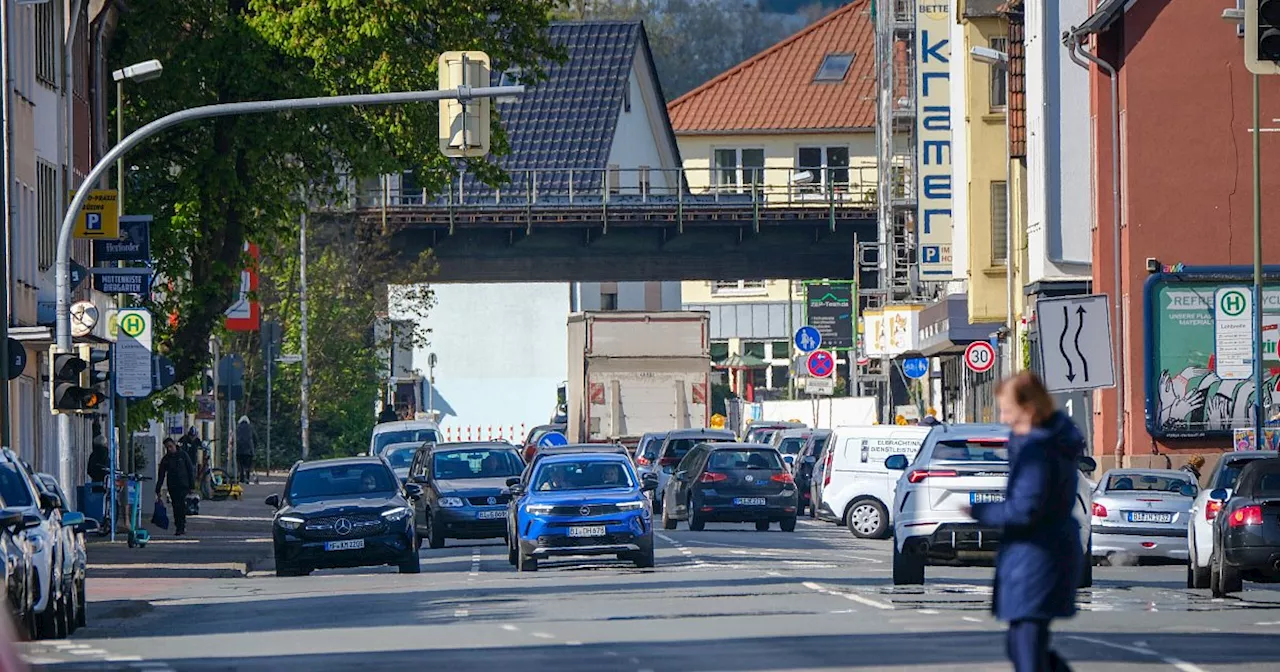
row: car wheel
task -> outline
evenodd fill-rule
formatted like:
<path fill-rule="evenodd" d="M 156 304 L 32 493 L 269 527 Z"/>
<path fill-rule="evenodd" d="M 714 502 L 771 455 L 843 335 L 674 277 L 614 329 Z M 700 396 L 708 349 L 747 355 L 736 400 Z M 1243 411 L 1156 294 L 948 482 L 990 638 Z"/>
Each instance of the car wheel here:
<path fill-rule="evenodd" d="M 899 550 L 895 540 L 893 554 L 893 585 L 919 585 L 924 584 L 925 564 L 923 555 L 915 553 L 904 553 Z"/>
<path fill-rule="evenodd" d="M 888 516 L 885 507 L 878 501 L 874 499 L 865 499 L 853 503 L 846 517 L 847 527 L 854 536 L 865 539 L 875 539 L 882 538 L 887 529 Z"/>
<path fill-rule="evenodd" d="M 70 612 L 70 594 L 64 593 L 59 599 L 55 606 L 54 614 L 53 635 L 55 639 L 64 639 L 69 635 L 68 622 L 68 615 Z"/>
<path fill-rule="evenodd" d="M 791 517 L 793 518 L 786 519 L 780 522 L 780 527 L 782 531 L 787 532 L 794 532 L 796 528 L 797 522 L 797 517 Z"/>
<path fill-rule="evenodd" d="M 420 550 L 423 545 L 424 541 L 423 537 L 419 534 L 415 534 L 415 540 L 414 542 L 415 550 Z"/>
<path fill-rule="evenodd" d="M 400 574 L 417 574 L 421 572 L 421 562 L 419 554 L 416 550 L 411 550 L 405 560 L 399 564 L 398 568 Z"/>
<path fill-rule="evenodd" d="M 1210 567 L 1199 567 L 1193 558 L 1189 560 L 1187 574 L 1187 587 L 1194 589 L 1204 589 L 1209 587 L 1210 583 Z"/>
<path fill-rule="evenodd" d="M 74 633 L 77 628 L 76 620 L 78 615 L 78 610 L 75 586 L 73 585 L 71 590 L 67 593 L 64 599 L 63 620 L 63 624 L 62 628 L 65 636 L 69 636 Z"/>
<path fill-rule="evenodd" d="M 767 521 L 756 521 L 755 526 L 756 531 L 762 532 L 764 531 L 768 531 L 770 527 L 770 522 L 766 520 Z"/>
<path fill-rule="evenodd" d="M 664 510 L 661 514 L 662 525 L 664 530 L 676 530 L 679 522 L 670 517 L 668 512 Z"/>
<path fill-rule="evenodd" d="M 508 561 L 511 566 L 517 566 L 518 562 L 518 553 L 516 548 L 514 544 L 509 541 L 508 544 Z"/>
<path fill-rule="evenodd" d="M 1243 582 L 1240 570 L 1232 565 L 1228 564 L 1225 560 L 1221 560 L 1219 570 L 1219 591 L 1222 597 L 1234 593 L 1240 593 L 1243 589 Z"/>
<path fill-rule="evenodd" d="M 690 531 L 700 531 L 704 530 L 706 522 L 694 508 L 692 502 L 689 504 L 688 523 Z"/>
<path fill-rule="evenodd" d="M 658 496 L 655 494 L 652 498 L 652 510 L 654 514 L 664 514 L 663 498 Z"/>
<path fill-rule="evenodd" d="M 296 569 L 290 566 L 277 563 L 276 572 L 277 577 L 290 577 L 299 576 L 300 572 Z"/>
<path fill-rule="evenodd" d="M 534 572 L 538 571 L 538 560 L 532 556 L 522 553 L 518 553 L 518 561 L 517 568 L 519 572 Z"/>
<path fill-rule="evenodd" d="M 87 626 L 87 610 L 85 581 L 81 579 L 77 587 L 77 601 L 76 624 L 77 628 Z"/>
<path fill-rule="evenodd" d="M 643 549 L 637 552 L 632 556 L 634 563 L 637 568 L 652 568 L 655 564 L 655 550 L 652 541 L 647 549 Z"/>
<path fill-rule="evenodd" d="M 434 522 L 434 516 L 429 514 L 426 518 L 427 535 L 426 535 L 428 544 L 431 549 L 439 549 L 445 547 L 445 538 L 443 535 L 443 530 L 438 529 Z"/>
<path fill-rule="evenodd" d="M 1210 560 L 1210 589 L 1212 597 L 1218 598 L 1224 596 L 1220 587 L 1220 567 L 1215 553 Z"/>

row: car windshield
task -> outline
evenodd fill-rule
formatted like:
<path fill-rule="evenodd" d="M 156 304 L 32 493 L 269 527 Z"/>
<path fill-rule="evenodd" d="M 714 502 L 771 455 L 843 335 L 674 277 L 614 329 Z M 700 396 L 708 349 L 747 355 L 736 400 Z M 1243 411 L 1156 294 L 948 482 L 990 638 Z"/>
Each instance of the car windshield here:
<path fill-rule="evenodd" d="M 544 465 L 537 474 L 535 491 L 558 491 L 627 488 L 633 487 L 633 482 L 629 473 L 622 463 L 615 461 L 584 460 L 580 461 L 560 462 Z"/>
<path fill-rule="evenodd" d="M 381 454 L 384 448 L 396 443 L 414 443 L 439 442 L 439 434 L 433 429 L 421 428 L 380 432 L 374 436 L 375 454 Z"/>
<path fill-rule="evenodd" d="M 640 455 L 648 459 L 652 460 L 656 458 L 657 454 L 663 443 L 665 436 L 661 435 L 657 435 L 646 438 L 640 447 Z"/>
<path fill-rule="evenodd" d="M 662 458 L 670 460 L 682 460 L 687 453 L 696 445 L 700 443 L 717 443 L 729 441 L 731 439 L 715 437 L 694 437 L 692 438 L 683 438 L 669 439 L 665 442 L 662 454 Z"/>
<path fill-rule="evenodd" d="M 300 469 L 294 473 L 290 483 L 289 496 L 291 501 L 357 496 L 389 496 L 396 492 L 398 482 L 394 474 L 383 465 L 375 463 L 358 463 L 326 466 L 316 466 Z"/>
<path fill-rule="evenodd" d="M 512 449 L 480 449 L 478 450 L 457 450 L 433 454 L 433 475 L 435 479 L 444 480 L 490 478 L 509 477 L 519 475 L 524 465 Z"/>
<path fill-rule="evenodd" d="M 30 506 L 34 504 L 34 499 L 29 486 L 24 475 L 12 464 L 0 465 L 0 496 L 3 500 L 5 506 L 16 507 Z"/>
<path fill-rule="evenodd" d="M 1007 440 L 1002 438 L 996 439 L 974 439 L 951 439 L 938 441 L 932 452 L 931 459 L 949 461 L 982 462 L 1008 462 Z"/>
<path fill-rule="evenodd" d="M 414 456 L 417 449 L 416 445 L 405 446 L 392 448 L 384 452 L 383 456 L 388 460 L 392 467 L 398 469 L 403 468 L 407 468 L 411 465 Z"/>
<path fill-rule="evenodd" d="M 1258 459 L 1265 459 L 1260 457 L 1249 459 L 1238 459 L 1223 462 L 1223 466 L 1218 472 L 1217 476 L 1212 489 L 1233 489 L 1235 486 L 1241 471 L 1246 465 Z"/>
<path fill-rule="evenodd" d="M 774 451 L 757 449 L 735 450 L 714 450 L 708 463 L 707 471 L 754 470 L 766 470 L 779 471 L 783 468 L 778 454 Z"/>
<path fill-rule="evenodd" d="M 1118 473 L 1108 477 L 1106 487 L 1107 492 L 1144 491 L 1164 492 L 1177 494 L 1181 494 L 1184 487 L 1193 485 L 1191 479 L 1174 476 L 1169 476 L 1132 473 Z"/>
<path fill-rule="evenodd" d="M 793 455 L 798 454 L 804 445 L 805 439 L 801 437 L 783 439 L 777 449 L 785 455 Z"/>

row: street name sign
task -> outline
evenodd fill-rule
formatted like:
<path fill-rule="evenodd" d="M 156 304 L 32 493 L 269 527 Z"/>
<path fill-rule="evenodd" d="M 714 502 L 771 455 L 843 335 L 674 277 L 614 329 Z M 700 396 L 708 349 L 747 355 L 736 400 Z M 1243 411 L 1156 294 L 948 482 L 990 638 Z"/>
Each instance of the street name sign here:
<path fill-rule="evenodd" d="M 152 271 L 146 268 L 122 268 L 118 269 L 96 268 L 93 270 L 94 282 L 94 288 L 101 292 L 111 294 L 121 294 L 144 295 L 149 294 L 151 285 Z"/>
<path fill-rule="evenodd" d="M 1252 304 L 1252 289 L 1245 286 L 1226 286 L 1216 290 L 1214 296 L 1214 369 L 1219 378 L 1226 380 L 1248 380 L 1253 375 L 1253 362 L 1254 312 Z"/>
<path fill-rule="evenodd" d="M 1060 392 L 1115 387 L 1115 381 L 1109 303 L 1108 295 L 1087 295 L 1040 300 L 1036 307 L 1039 335 L 1040 354 L 1044 383 L 1049 391 Z"/>
<path fill-rule="evenodd" d="M 153 390 L 153 358 L 152 315 L 147 309 L 122 309 L 117 312 L 117 323 L 118 337 L 114 349 L 113 376 L 117 396 L 128 398 L 142 398 L 148 396 Z"/>

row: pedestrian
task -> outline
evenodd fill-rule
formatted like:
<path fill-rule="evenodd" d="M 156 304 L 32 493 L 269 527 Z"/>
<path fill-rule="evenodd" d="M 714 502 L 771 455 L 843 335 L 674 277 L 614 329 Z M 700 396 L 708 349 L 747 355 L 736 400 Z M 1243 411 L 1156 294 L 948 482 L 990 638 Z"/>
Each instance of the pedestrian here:
<path fill-rule="evenodd" d="M 193 426 L 179 440 L 179 448 L 185 453 L 192 464 L 198 466 L 200 463 L 200 453 L 203 446 L 203 443 L 199 435 L 199 431 L 197 427 Z"/>
<path fill-rule="evenodd" d="M 92 427 L 92 436 L 91 449 L 87 462 L 87 474 L 91 482 L 105 482 L 110 471 L 110 462 L 109 447 L 100 424 L 95 420 Z"/>
<path fill-rule="evenodd" d="M 1201 477 L 1201 471 L 1206 461 L 1204 457 L 1198 454 L 1194 454 L 1188 459 L 1187 463 L 1182 466 L 1181 470 L 1186 471 L 1194 476 L 1198 485 Z"/>
<path fill-rule="evenodd" d="M 195 469 L 184 452 L 179 450 L 177 444 L 170 438 L 166 438 L 163 443 L 166 453 L 159 464 L 155 491 L 157 498 L 161 496 L 162 488 L 167 482 L 174 518 L 176 535 L 185 535 L 187 506 L 186 500 L 195 483 Z"/>
<path fill-rule="evenodd" d="M 235 439 L 236 443 L 236 456 L 238 472 L 238 482 L 243 483 L 248 483 L 252 470 L 255 452 L 254 438 L 252 424 L 247 416 L 241 416 L 238 422 Z"/>
<path fill-rule="evenodd" d="M 396 412 L 393 404 L 388 403 L 384 403 L 382 410 L 378 417 L 378 423 L 394 422 L 400 419 Z"/>
<path fill-rule="evenodd" d="M 969 513 L 983 526 L 1001 530 L 1001 544 L 997 559 L 992 609 L 997 618 L 1008 622 L 1007 653 L 1017 672 L 1035 672 L 1069 670 L 1067 663 L 1050 646 L 1049 622 L 1057 618 L 1068 618 L 1076 614 L 1075 595 L 1084 567 L 1079 525 L 1073 515 L 1077 494 L 1078 460 L 1086 446 L 1082 434 L 1069 417 L 1056 409 L 1048 390 L 1034 373 L 1025 371 L 1002 382 L 997 391 L 1001 421 L 1012 429 L 1008 446 L 1010 466 L 1006 499 L 1000 503 L 973 504 Z"/>

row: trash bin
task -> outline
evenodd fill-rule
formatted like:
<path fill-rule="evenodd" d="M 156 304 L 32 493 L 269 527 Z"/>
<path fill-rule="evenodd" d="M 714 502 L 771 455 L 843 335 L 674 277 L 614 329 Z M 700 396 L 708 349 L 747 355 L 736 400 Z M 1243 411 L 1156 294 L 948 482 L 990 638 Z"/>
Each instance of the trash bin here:
<path fill-rule="evenodd" d="M 105 522 L 105 501 L 106 491 L 104 482 L 88 482 L 78 488 L 78 510 L 88 518 L 95 519 L 101 523 Z"/>

